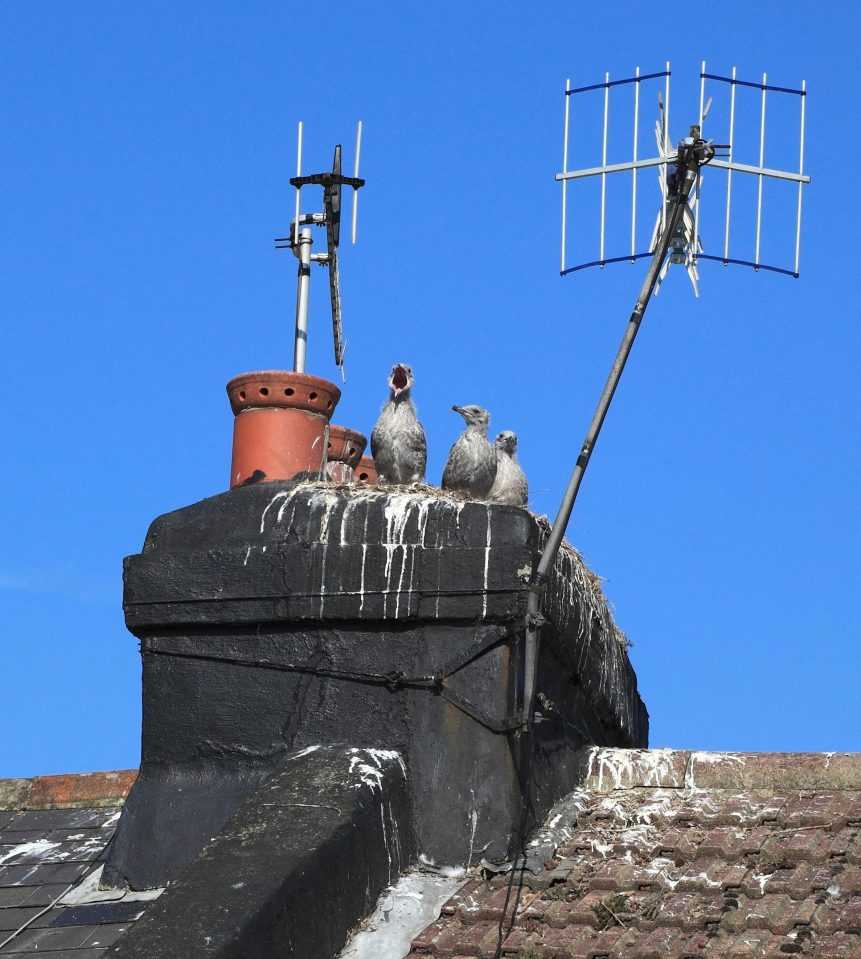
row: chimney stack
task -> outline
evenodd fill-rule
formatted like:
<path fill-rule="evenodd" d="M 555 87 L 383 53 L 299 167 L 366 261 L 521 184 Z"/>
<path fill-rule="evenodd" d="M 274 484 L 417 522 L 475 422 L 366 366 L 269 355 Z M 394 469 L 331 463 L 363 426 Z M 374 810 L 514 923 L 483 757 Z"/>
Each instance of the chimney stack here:
<path fill-rule="evenodd" d="M 547 535 L 546 525 L 525 509 L 456 500 L 446 494 L 358 485 L 346 491 L 320 482 L 269 480 L 276 461 L 244 457 L 244 438 L 234 449 L 234 480 L 259 467 L 268 481 L 242 486 L 160 517 L 152 523 L 141 553 L 125 559 L 125 612 L 128 628 L 140 639 L 143 664 L 142 768 L 123 813 L 106 871 L 106 882 L 138 888 L 158 887 L 180 874 L 243 801 L 278 771 L 292 750 L 328 745 L 396 750 L 405 761 L 417 848 L 426 858 L 442 864 L 463 865 L 514 854 L 523 804 L 522 755 L 535 747 L 531 781 L 532 816 L 539 818 L 580 780 L 575 751 L 585 743 L 629 747 L 646 746 L 648 720 L 627 655 L 597 583 L 573 550 L 562 549 L 545 595 L 537 685 L 537 718 L 532 735 L 522 726 L 524 621 L 530 579 Z M 320 437 L 338 395 L 317 390 L 318 413 L 284 406 L 281 380 L 255 373 L 230 382 L 236 418 L 288 413 L 312 419 Z M 259 407 L 250 390 L 270 389 Z M 305 473 L 310 460 L 287 467 Z"/>

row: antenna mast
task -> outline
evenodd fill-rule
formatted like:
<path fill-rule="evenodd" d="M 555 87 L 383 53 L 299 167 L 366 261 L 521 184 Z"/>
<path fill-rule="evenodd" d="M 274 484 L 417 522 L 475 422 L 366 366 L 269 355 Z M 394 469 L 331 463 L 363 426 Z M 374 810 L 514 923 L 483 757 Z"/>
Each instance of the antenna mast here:
<path fill-rule="evenodd" d="M 579 488 L 647 307 L 671 263 L 684 264 L 697 294 L 697 258 L 710 259 L 765 269 L 797 277 L 800 238 L 801 188 L 811 179 L 803 173 L 803 156 L 805 87 L 795 90 L 767 85 L 765 74 L 760 85 L 737 80 L 735 68 L 731 78 L 706 73 L 704 61 L 700 73 L 699 123 L 690 125 L 689 135 L 679 141 L 675 154 L 671 154 L 668 128 L 670 64 L 664 72 L 642 76 L 638 67 L 635 77 L 611 82 L 607 73 L 604 82 L 575 89 L 566 84 L 565 133 L 562 173 L 556 175 L 562 186 L 562 275 L 592 266 L 651 257 L 647 274 L 594 414 L 540 560 L 533 574 L 527 606 L 524 689 L 521 722 L 531 728 L 532 722 L 540 630 L 544 622 L 541 611 L 543 593 L 567 527 Z M 702 127 L 712 101 L 704 102 L 706 78 L 731 84 L 730 141 L 734 133 L 736 85 L 761 90 L 759 166 L 751 166 L 734 162 L 731 144 L 716 144 L 702 137 Z M 794 270 L 765 265 L 760 259 L 763 178 L 769 177 L 798 183 Z M 599 259 L 566 268 L 566 218 L 569 202 L 567 182 L 594 176 L 601 176 Z M 764 168 L 766 91 L 800 96 L 801 102 L 801 141 L 798 173 Z M 602 162 L 601 166 L 569 171 L 570 96 L 595 90 L 604 91 Z M 757 175 L 758 181 L 754 261 L 729 257 L 729 234 L 731 179 L 733 172 Z M 702 170 L 709 164 L 727 171 L 726 212 L 723 256 L 705 255 L 698 233 Z M 631 249 L 624 256 L 605 256 L 606 176 L 621 172 L 632 173 Z M 634 83 L 634 156 L 630 162 L 607 165 L 609 88 Z M 636 253 L 636 204 L 637 170 L 651 165 L 660 167 L 661 205 L 648 252 Z M 659 93 L 661 117 L 655 130 L 659 157 L 639 160 L 637 146 L 640 83 L 654 79 L 664 79 L 664 97 Z M 719 148 L 730 152 L 717 160 Z"/>
<path fill-rule="evenodd" d="M 351 240 L 356 243 L 357 197 L 359 188 L 365 185 L 365 180 L 358 177 L 362 129 L 362 121 L 358 121 L 353 177 L 344 176 L 341 171 L 342 149 L 340 144 L 335 146 L 332 171 L 302 176 L 303 125 L 300 120 L 298 127 L 297 146 L 297 173 L 289 182 L 296 190 L 295 213 L 289 236 L 275 239 L 277 249 L 291 249 L 299 261 L 298 268 L 293 370 L 304 374 L 306 363 L 311 263 L 315 262 L 328 267 L 335 362 L 345 380 L 344 359 L 346 344 L 343 334 L 338 258 L 337 253 L 340 237 L 341 193 L 343 185 L 353 187 L 353 198 Z M 301 209 L 301 189 L 307 185 L 320 185 L 323 189 L 324 212 L 302 214 Z M 323 253 L 312 253 L 313 235 L 312 226 L 326 227 L 327 252 Z"/>

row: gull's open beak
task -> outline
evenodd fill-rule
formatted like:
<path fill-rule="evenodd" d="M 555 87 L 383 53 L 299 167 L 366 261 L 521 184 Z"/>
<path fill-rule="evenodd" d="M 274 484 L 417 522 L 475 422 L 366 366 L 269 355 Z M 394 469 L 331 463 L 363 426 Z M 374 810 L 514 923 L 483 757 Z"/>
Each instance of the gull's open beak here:
<path fill-rule="evenodd" d="M 396 397 L 406 390 L 409 384 L 409 379 L 406 371 L 401 365 L 394 367 L 389 383 Z"/>

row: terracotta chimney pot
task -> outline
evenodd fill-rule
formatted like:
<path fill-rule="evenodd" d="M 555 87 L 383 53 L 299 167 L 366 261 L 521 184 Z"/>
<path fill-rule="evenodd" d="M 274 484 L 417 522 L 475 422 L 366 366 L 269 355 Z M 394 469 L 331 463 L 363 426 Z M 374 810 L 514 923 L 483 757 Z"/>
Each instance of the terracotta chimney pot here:
<path fill-rule="evenodd" d="M 265 482 L 303 477 L 320 478 L 325 475 L 328 443 L 328 423 L 341 395 L 337 385 L 312 375 L 286 371 L 256 371 L 239 375 L 228 382 L 227 389 L 231 407 L 235 413 L 230 488 L 250 482 Z"/>
<path fill-rule="evenodd" d="M 354 471 L 355 481 L 363 484 L 374 486 L 378 485 L 378 475 L 373 458 L 370 455 L 362 457 Z"/>
<path fill-rule="evenodd" d="M 330 425 L 329 430 L 328 453 L 328 474 L 331 481 L 338 483 L 352 483 L 354 479 L 354 470 L 358 466 L 367 443 L 367 438 L 359 432 L 342 426 Z"/>

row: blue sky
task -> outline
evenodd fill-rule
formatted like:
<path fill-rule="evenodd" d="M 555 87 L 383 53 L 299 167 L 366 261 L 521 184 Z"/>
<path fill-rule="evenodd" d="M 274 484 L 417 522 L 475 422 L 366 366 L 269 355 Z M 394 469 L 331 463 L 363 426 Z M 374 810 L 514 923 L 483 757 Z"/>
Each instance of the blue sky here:
<path fill-rule="evenodd" d="M 568 535 L 606 582 L 652 718 L 652 745 L 714 749 L 859 750 L 859 509 L 857 264 L 859 192 L 854 160 L 857 6 L 730 2 L 685 9 L 676 4 L 449 3 L 39 4 L 0 5 L 0 201 L 4 518 L 0 532 L 0 776 L 132 767 L 139 761 L 140 669 L 137 645 L 122 620 L 121 557 L 139 551 L 151 519 L 226 488 L 232 420 L 223 385 L 237 372 L 290 366 L 295 265 L 272 245 L 290 223 L 297 120 L 305 120 L 306 170 L 326 167 L 339 140 L 350 159 L 356 119 L 365 124 L 359 244 L 342 252 L 348 379 L 335 421 L 370 432 L 394 361 L 413 364 L 416 398 L 430 441 L 429 479 L 436 481 L 461 423 L 450 404 L 479 403 L 492 411 L 491 429 L 515 429 L 537 511 L 554 514 L 644 274 L 644 263 L 558 276 L 563 95 L 566 77 L 576 86 L 673 64 L 671 134 L 676 140 L 697 114 L 699 65 L 791 87 L 808 81 L 807 170 L 800 280 L 703 263 L 699 301 L 677 267 L 651 305 L 583 486 Z M 308 371 L 334 379 L 324 275 L 313 276 Z M 771 241 L 786 234 L 784 203 L 768 199 L 764 221 Z M 658 195 L 651 173 L 642 179 L 643 223 L 651 227 Z M 571 219 L 577 237 L 597 237 L 593 214 L 586 208 Z M 656 114 L 651 92 L 640 106 L 648 129 Z"/>

